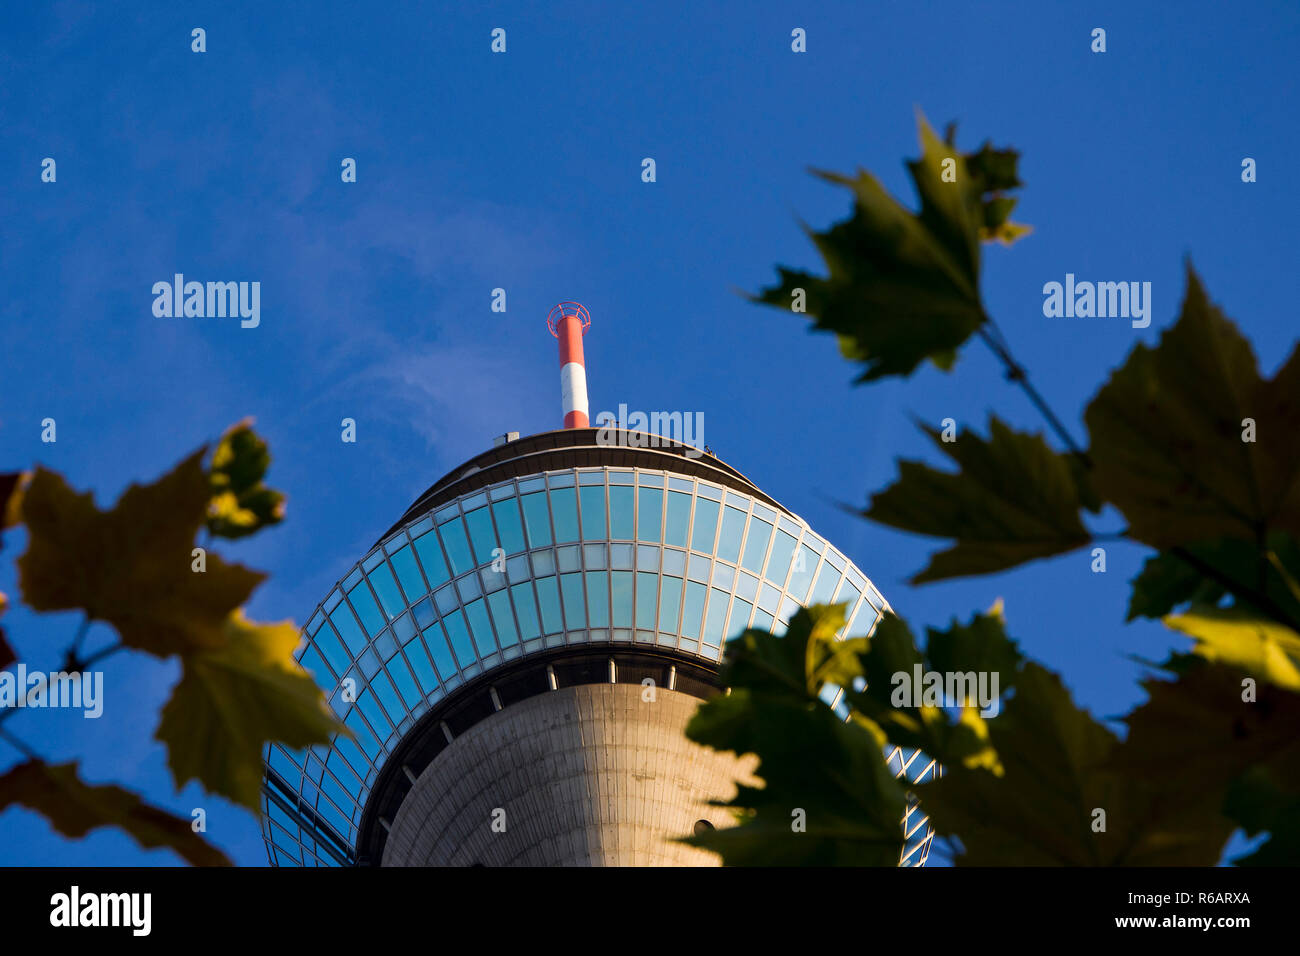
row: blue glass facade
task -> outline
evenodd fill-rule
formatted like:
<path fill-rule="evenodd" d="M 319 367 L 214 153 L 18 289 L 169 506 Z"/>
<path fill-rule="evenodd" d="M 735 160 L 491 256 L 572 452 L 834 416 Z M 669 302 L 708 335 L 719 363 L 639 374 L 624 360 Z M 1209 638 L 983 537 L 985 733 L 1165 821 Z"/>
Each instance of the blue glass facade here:
<path fill-rule="evenodd" d="M 292 813 L 267 793 L 263 833 L 274 865 L 334 865 L 350 863 L 368 794 L 387 759 L 420 716 L 474 677 L 530 654 L 571 645 L 659 646 L 717 665 L 727 639 L 752 626 L 780 631 L 799 606 L 836 601 L 848 604 L 847 636 L 868 635 L 887 604 L 863 573 L 800 520 L 728 487 L 664 471 L 603 467 L 556 470 L 488 485 L 405 524 L 363 558 L 309 618 L 296 657 L 326 691 L 331 706 L 355 736 L 297 753 L 268 747 L 268 769 L 294 792 L 310 816 Z M 925 862 L 931 832 L 919 812 L 908 811 L 915 834 L 904 854 L 904 865 Z M 889 760 L 915 781 L 925 771 L 916 755 L 895 750 Z"/>

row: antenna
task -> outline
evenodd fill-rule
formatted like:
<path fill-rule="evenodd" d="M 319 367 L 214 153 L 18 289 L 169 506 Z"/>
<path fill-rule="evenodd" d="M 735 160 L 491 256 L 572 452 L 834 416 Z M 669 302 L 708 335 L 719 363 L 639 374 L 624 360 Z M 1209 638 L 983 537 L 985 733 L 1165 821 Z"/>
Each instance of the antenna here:
<path fill-rule="evenodd" d="M 563 301 L 552 308 L 547 319 L 548 330 L 559 340 L 560 378 L 565 428 L 589 428 L 587 387 L 582 339 L 591 324 L 590 314 L 581 304 L 571 301 Z"/>

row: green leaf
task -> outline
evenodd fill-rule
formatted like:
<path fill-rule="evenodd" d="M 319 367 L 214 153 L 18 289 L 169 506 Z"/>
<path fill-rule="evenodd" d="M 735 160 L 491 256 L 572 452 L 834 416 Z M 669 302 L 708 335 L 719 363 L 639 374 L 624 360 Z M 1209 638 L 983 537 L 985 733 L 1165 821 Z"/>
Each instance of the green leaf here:
<path fill-rule="evenodd" d="M 1074 704 L 1058 677 L 1035 663 L 1027 663 L 1018 677 L 1015 693 L 1002 714 L 988 722 L 990 740 L 1005 771 L 1000 777 L 985 770 L 949 765 L 940 780 L 920 786 L 919 797 L 939 832 L 959 838 L 963 849 L 954 861 L 960 865 L 1213 865 L 1233 827 L 1213 803 L 1198 799 L 1165 779 L 1151 774 L 1122 774 L 1106 765 L 1118 744 L 1115 735 Z M 1105 812 L 1105 832 L 1095 830 L 1098 809 Z"/>
<path fill-rule="evenodd" d="M 350 734 L 327 707 L 321 690 L 291 656 L 299 637 L 293 623 L 259 624 L 246 620 L 241 610 L 232 613 L 225 627 L 226 642 L 219 647 L 183 655 L 183 674 L 164 710 L 155 737 L 168 746 L 168 763 L 177 787 L 196 778 L 209 790 L 257 811 L 259 807 L 259 792 L 263 769 L 262 755 L 266 742 L 278 741 L 293 749 L 329 742 L 335 733 Z"/>
<path fill-rule="evenodd" d="M 0 627 L 0 670 L 4 669 L 17 660 L 16 654 L 6 639 L 3 627 Z M 0 614 L 1 616 L 8 607 L 8 599 L 4 592 L 0 592 Z"/>
<path fill-rule="evenodd" d="M 240 538 L 282 521 L 285 510 L 285 499 L 282 493 L 264 485 L 262 480 L 270 463 L 270 455 L 266 444 L 253 430 L 249 419 L 234 426 L 225 433 L 214 452 L 209 471 L 212 495 L 207 523 L 208 528 L 213 537 Z"/>
<path fill-rule="evenodd" d="M 12 805 L 22 805 L 43 815 L 60 834 L 74 838 L 84 837 L 91 830 L 108 826 L 120 828 L 146 849 L 164 847 L 172 850 L 192 865 L 232 865 L 230 859 L 192 830 L 192 821 L 145 803 L 137 795 L 115 785 L 91 785 L 80 780 L 76 762 L 54 765 L 38 760 L 30 760 L 12 768 L 0 778 L 0 813 Z"/>
<path fill-rule="evenodd" d="M 1090 434 L 1095 485 L 1102 496 L 1123 511 L 1132 537 L 1161 549 L 1233 538 L 1256 542 L 1270 530 L 1300 535 L 1300 368 L 1299 349 L 1270 382 L 1261 378 L 1249 343 L 1223 314 L 1209 302 L 1198 278 L 1189 265 L 1187 290 L 1178 322 L 1164 333 L 1157 348 L 1138 345 L 1089 405 L 1085 417 Z M 1255 441 L 1243 441 L 1245 419 L 1255 422 Z"/>
<path fill-rule="evenodd" d="M 1300 595 L 1295 584 L 1300 577 L 1300 548 L 1295 539 L 1283 533 L 1275 533 L 1268 538 L 1269 551 L 1262 554 L 1256 543 L 1229 538 L 1183 548 L 1190 559 L 1173 552 L 1164 552 L 1147 560 L 1141 573 L 1133 581 L 1128 620 L 1139 616 L 1161 618 L 1183 604 L 1219 605 L 1230 592 L 1239 595 L 1233 605 L 1244 608 L 1253 607 L 1249 594 L 1261 594 L 1291 621 L 1300 621 Z M 1271 609 L 1255 607 L 1262 614 L 1272 616 Z M 1268 560 L 1270 551 L 1276 558 L 1276 564 Z"/>
<path fill-rule="evenodd" d="M 842 609 L 812 608 L 797 612 L 783 638 L 751 629 L 729 643 L 723 678 L 732 692 L 703 704 L 687 728 L 688 738 L 716 749 L 758 755 L 756 774 L 766 782 L 762 789 L 742 784 L 728 806 L 737 812 L 740 825 L 687 838 L 685 842 L 719 852 L 727 865 L 897 865 L 902 844 L 901 821 L 905 806 L 905 793 L 890 771 L 876 736 L 859 724 L 842 720 L 816 694 L 820 671 L 846 677 L 847 658 L 817 650 L 843 622 Z"/>
<path fill-rule="evenodd" d="M 1232 861 L 1239 866 L 1295 866 L 1300 859 L 1300 794 L 1284 791 L 1264 768 L 1253 768 L 1230 784 L 1224 810 L 1235 821 L 1242 825 L 1248 837 L 1253 838 L 1266 830 L 1271 837 L 1252 852 Z"/>
<path fill-rule="evenodd" d="M 815 319 L 815 328 L 837 334 L 842 354 L 867 366 L 859 381 L 867 382 L 889 375 L 909 375 L 927 358 L 942 368 L 951 368 L 957 350 L 985 319 L 979 292 L 980 240 L 997 239 L 1008 243 L 1029 230 L 1006 221 L 1014 201 L 1002 193 L 1020 186 L 1015 170 L 1018 154 L 1011 150 L 994 150 L 987 144 L 976 154 L 961 154 L 954 145 L 951 127 L 947 143 L 939 140 L 921 115 L 917 118 L 923 155 L 907 164 L 920 199 L 920 211 L 913 213 L 888 194 L 875 176 L 861 170 L 854 178 L 820 171 L 821 178 L 852 190 L 855 200 L 853 216 L 820 233 L 804 227 L 824 259 L 829 275 L 825 278 L 779 267 L 780 282 L 760 293 L 754 300 L 783 308 L 794 306 L 796 289 L 805 290 L 805 311 Z M 954 181 L 944 182 L 945 160 L 953 160 Z"/>
<path fill-rule="evenodd" d="M 987 614 L 976 614 L 967 626 L 954 621 L 947 630 L 928 629 L 926 655 L 919 653 L 907 624 L 893 614 L 886 614 L 872 634 L 869 651 L 859 657 L 864 686 L 846 688 L 845 701 L 852 711 L 879 727 L 882 742 L 919 750 L 942 763 L 986 767 L 996 773 L 1001 771 L 977 700 L 969 700 L 954 718 L 949 713 L 947 700 L 927 704 L 923 695 L 925 674 L 961 674 L 968 678 L 965 688 L 968 693 L 977 694 L 981 673 L 985 679 L 985 690 L 993 693 L 992 675 L 997 674 L 997 698 L 1015 685 L 1022 660 L 1014 642 L 1006 636 L 1000 603 Z M 909 688 L 922 695 L 919 703 L 902 692 Z M 916 670 L 922 671 L 922 687 L 916 687 Z"/>
<path fill-rule="evenodd" d="M 899 481 L 873 497 L 864 516 L 903 531 L 956 539 L 952 547 L 933 556 L 928 567 L 910 580 L 915 583 L 1000 571 L 1039 558 L 1059 554 L 1087 544 L 1092 538 L 1080 519 L 1081 491 L 1070 461 L 1050 449 L 1041 435 L 1015 431 L 996 417 L 991 417 L 989 440 L 966 431 L 953 441 L 944 442 L 938 430 L 922 425 L 939 449 L 961 467 L 957 473 L 939 471 L 919 462 L 901 461 Z"/>
<path fill-rule="evenodd" d="M 1164 617 L 1165 625 L 1196 639 L 1195 653 L 1208 660 L 1220 662 L 1237 668 L 1258 679 L 1295 691 L 1300 691 L 1300 634 L 1282 625 L 1240 608 L 1194 607 L 1189 613 Z"/>
<path fill-rule="evenodd" d="M 1242 863 L 1261 864 L 1296 860 L 1294 853 L 1287 860 L 1285 847 L 1294 846 L 1293 810 L 1300 788 L 1300 694 L 1267 683 L 1249 684 L 1237 668 L 1180 654 L 1161 667 L 1176 676 L 1176 680 L 1149 678 L 1142 683 L 1149 699 L 1125 718 L 1130 734 L 1110 760 L 1117 772 L 1162 780 L 1176 793 L 1207 806 L 1221 807 L 1223 815 L 1253 834 L 1265 829 L 1274 831 L 1272 841 Z"/>
<path fill-rule="evenodd" d="M 91 493 L 77 494 L 57 474 L 38 467 L 23 496 L 22 514 L 28 530 L 28 550 L 18 561 L 21 589 L 25 602 L 36 611 L 83 609 L 89 618 L 111 623 L 126 645 L 163 657 L 198 647 L 214 647 L 225 641 L 223 627 L 230 612 L 243 604 L 265 575 L 207 554 L 205 572 L 192 571 L 192 551 L 198 529 L 203 525 L 209 497 L 208 479 L 201 466 L 202 448 L 152 485 L 131 485 L 110 512 L 97 510 Z"/>
<path fill-rule="evenodd" d="M 21 522 L 21 511 L 24 480 L 29 477 L 26 473 L 16 472 L 12 473 L 0 473 L 0 532 Z M 0 538 L 0 547 L 4 543 Z"/>

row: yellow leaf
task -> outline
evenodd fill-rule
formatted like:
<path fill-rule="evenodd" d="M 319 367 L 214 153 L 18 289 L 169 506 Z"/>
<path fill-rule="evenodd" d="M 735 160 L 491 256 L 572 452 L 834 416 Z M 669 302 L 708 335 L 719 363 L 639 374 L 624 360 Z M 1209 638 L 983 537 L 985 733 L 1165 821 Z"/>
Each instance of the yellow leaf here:
<path fill-rule="evenodd" d="M 262 480 L 270 462 L 270 455 L 265 442 L 252 430 L 252 419 L 245 419 L 226 431 L 213 454 L 209 472 L 211 492 L 207 526 L 214 537 L 238 538 L 254 533 L 263 527 L 281 522 L 285 512 L 284 494 L 266 486 Z"/>
<path fill-rule="evenodd" d="M 110 512 L 97 509 L 90 493 L 76 494 L 58 474 L 38 468 L 23 496 L 22 514 L 29 533 L 29 549 L 18 561 L 21 591 L 27 604 L 37 611 L 84 609 L 88 617 L 114 625 L 125 644 L 163 657 L 201 647 L 217 647 L 224 639 L 222 628 L 229 613 L 242 605 L 265 576 L 208 554 L 205 572 L 192 571 L 192 554 L 196 533 L 204 523 L 210 491 L 200 449 L 154 484 L 130 486 Z"/>
<path fill-rule="evenodd" d="M 1195 652 L 1206 659 L 1230 665 L 1269 682 L 1294 691 L 1300 691 L 1300 635 L 1283 625 L 1257 617 L 1245 610 L 1234 608 L 1198 607 L 1185 614 L 1167 616 L 1162 620 L 1169 627 L 1189 635 L 1197 641 Z"/>
<path fill-rule="evenodd" d="M 226 642 L 218 648 L 193 652 L 183 657 L 183 674 L 163 712 L 155 737 L 167 745 L 169 765 L 178 788 L 191 779 L 198 779 L 207 789 L 256 810 L 263 767 L 262 754 L 267 741 L 278 741 L 293 749 L 328 742 L 335 733 L 349 733 L 326 706 L 322 691 L 292 657 L 299 633 L 290 621 L 273 624 L 250 623 L 239 609 L 226 620 Z"/>

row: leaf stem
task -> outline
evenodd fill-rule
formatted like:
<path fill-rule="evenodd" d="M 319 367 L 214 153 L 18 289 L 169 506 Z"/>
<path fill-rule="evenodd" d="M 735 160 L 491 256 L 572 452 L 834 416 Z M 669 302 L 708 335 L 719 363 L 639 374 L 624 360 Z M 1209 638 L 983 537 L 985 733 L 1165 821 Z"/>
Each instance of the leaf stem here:
<path fill-rule="evenodd" d="M 26 744 L 22 740 L 0 727 L 0 738 L 7 742 L 30 760 L 41 760 L 40 756 Z M 2 720 L 4 715 L 0 715 L 0 720 Z"/>
<path fill-rule="evenodd" d="M 984 322 L 976 329 L 980 337 L 1005 367 L 1005 376 L 1007 380 L 1017 384 L 1046 420 L 1049 426 L 1069 451 L 1078 457 L 1090 469 L 1093 463 L 1085 450 L 1081 448 L 1042 396 L 1029 380 L 1026 369 L 1016 361 L 994 320 L 985 313 Z"/>

